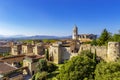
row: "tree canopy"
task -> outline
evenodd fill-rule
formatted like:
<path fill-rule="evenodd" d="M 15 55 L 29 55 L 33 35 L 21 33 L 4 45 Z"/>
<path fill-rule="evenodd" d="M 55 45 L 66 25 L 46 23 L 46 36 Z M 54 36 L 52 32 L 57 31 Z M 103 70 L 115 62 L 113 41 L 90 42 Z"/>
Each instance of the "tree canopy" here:
<path fill-rule="evenodd" d="M 100 62 L 97 66 L 95 72 L 95 80 L 120 80 L 120 61 L 116 62 L 110 62 L 108 63 L 104 62 Z"/>
<path fill-rule="evenodd" d="M 113 41 L 120 42 L 120 34 L 114 34 L 113 37 Z"/>
<path fill-rule="evenodd" d="M 108 29 L 104 29 L 101 34 L 98 40 L 98 45 L 106 45 L 104 44 L 108 43 L 108 40 L 109 42 L 112 38 L 112 37 L 111 33 L 106 30 Z"/>
<path fill-rule="evenodd" d="M 69 61 L 64 64 L 61 68 L 60 70 L 60 74 L 57 76 L 58 80 L 77 80 L 90 79 L 88 80 L 92 79 L 91 80 L 94 78 L 94 72 L 96 64 L 96 62 L 94 61 L 97 61 L 93 59 L 96 59 L 92 57 L 94 57 L 93 54 L 88 51 L 84 51 L 78 56 L 74 57 Z"/>
<path fill-rule="evenodd" d="M 47 71 L 47 61 L 43 59 L 40 59 L 37 65 L 38 72 Z"/>
<path fill-rule="evenodd" d="M 49 73 L 42 71 L 44 72 L 37 72 L 32 78 L 32 80 L 46 80 L 47 78 L 47 74 Z"/>
<path fill-rule="evenodd" d="M 38 63 L 36 67 L 38 71 L 37 72 L 32 78 L 32 80 L 46 80 L 48 75 L 48 73 L 50 73 L 56 70 L 57 68 L 57 66 L 56 65 L 52 63 L 47 61 L 48 60 L 42 59 L 41 58 L 38 62 Z"/>

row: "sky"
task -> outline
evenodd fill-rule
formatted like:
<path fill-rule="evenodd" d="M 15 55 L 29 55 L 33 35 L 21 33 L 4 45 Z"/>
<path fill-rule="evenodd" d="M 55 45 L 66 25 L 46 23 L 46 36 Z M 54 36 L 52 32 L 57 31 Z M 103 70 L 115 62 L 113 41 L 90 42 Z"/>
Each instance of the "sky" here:
<path fill-rule="evenodd" d="M 120 0 L 0 0 L 0 35 L 29 35 L 27 36 L 36 35 L 44 35 L 61 36 L 65 36 L 72 35 L 72 32 L 74 25 L 77 25 L 79 34 L 86 34 L 91 33 L 96 34 L 100 34 L 105 27 L 109 32 L 113 33 L 117 33 L 120 28 Z"/>

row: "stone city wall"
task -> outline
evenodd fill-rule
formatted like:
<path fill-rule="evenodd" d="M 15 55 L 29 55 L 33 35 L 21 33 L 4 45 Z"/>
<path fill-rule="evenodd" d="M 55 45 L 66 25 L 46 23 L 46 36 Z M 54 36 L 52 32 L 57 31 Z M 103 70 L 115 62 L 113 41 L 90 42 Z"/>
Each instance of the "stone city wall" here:
<path fill-rule="evenodd" d="M 107 55 L 107 47 L 105 46 L 95 46 L 85 45 L 81 45 L 80 48 L 79 53 L 84 50 L 89 50 L 93 53 L 96 53 L 97 56 L 103 59 L 106 59 Z"/>

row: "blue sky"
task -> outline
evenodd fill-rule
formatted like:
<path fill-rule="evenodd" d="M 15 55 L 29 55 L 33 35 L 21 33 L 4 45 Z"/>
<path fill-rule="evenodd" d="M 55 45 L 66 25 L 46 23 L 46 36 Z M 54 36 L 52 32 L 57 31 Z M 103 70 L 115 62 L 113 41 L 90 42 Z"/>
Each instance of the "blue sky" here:
<path fill-rule="evenodd" d="M 72 30 L 75 24 L 77 25 L 79 29 L 79 33 L 87 33 L 100 34 L 103 29 L 105 28 L 109 31 L 113 33 L 117 33 L 120 28 L 120 0 L 0 0 L 0 35 L 46 35 L 65 36 L 70 35 L 72 34 Z"/>

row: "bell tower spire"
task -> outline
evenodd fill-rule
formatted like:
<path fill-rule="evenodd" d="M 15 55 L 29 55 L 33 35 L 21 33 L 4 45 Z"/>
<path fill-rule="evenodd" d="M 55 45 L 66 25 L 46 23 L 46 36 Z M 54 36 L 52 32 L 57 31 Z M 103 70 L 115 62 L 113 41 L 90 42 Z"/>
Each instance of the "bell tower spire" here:
<path fill-rule="evenodd" d="M 72 39 L 77 40 L 78 36 L 78 29 L 76 25 L 75 25 L 73 29 L 73 32 Z"/>

